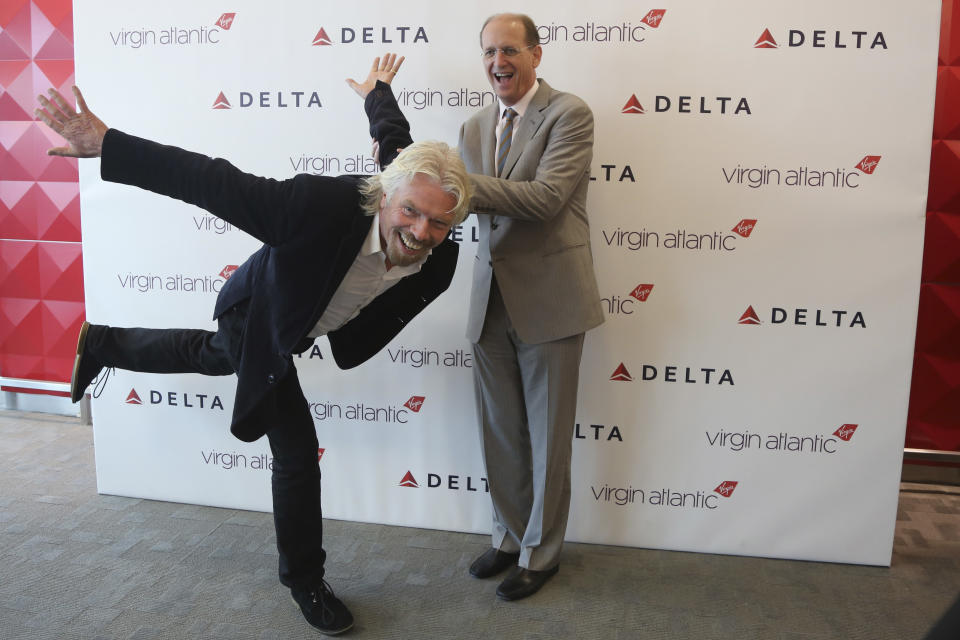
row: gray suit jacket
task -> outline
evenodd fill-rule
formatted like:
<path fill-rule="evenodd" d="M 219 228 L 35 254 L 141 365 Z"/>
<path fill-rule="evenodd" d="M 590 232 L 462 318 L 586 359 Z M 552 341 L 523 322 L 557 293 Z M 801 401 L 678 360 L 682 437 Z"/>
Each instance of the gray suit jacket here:
<path fill-rule="evenodd" d="M 480 111 L 460 127 L 459 151 L 470 173 L 476 189 L 470 208 L 478 214 L 479 240 L 473 279 L 466 338 L 477 343 L 482 331 L 493 272 L 515 330 L 523 342 L 537 344 L 579 334 L 604 322 L 593 264 L 586 199 L 593 145 L 593 116 L 588 106 L 575 95 L 556 91 L 541 79 L 540 85 L 513 136 L 502 179 L 496 179 L 494 159 L 499 102 Z"/>

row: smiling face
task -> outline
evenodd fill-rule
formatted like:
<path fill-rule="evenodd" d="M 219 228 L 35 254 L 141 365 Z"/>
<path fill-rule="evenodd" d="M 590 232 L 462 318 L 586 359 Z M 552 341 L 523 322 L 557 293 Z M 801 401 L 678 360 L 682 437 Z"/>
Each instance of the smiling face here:
<path fill-rule="evenodd" d="M 390 199 L 384 193 L 381 202 L 379 225 L 381 245 L 387 257 L 387 268 L 410 265 L 421 259 L 434 247 L 444 240 L 454 221 L 452 210 L 457 204 L 457 198 L 443 189 L 438 181 L 422 173 L 417 173 L 410 182 L 397 188 Z"/>
<path fill-rule="evenodd" d="M 491 58 L 483 58 L 484 67 L 489 81 L 494 91 L 506 106 L 511 106 L 517 103 L 536 82 L 536 68 L 540 63 L 542 49 L 539 45 L 529 48 L 522 22 L 511 16 L 502 16 L 491 19 L 481 33 L 481 50 L 498 49 Z M 502 53 L 501 49 L 513 49 L 520 52 L 510 58 Z"/>

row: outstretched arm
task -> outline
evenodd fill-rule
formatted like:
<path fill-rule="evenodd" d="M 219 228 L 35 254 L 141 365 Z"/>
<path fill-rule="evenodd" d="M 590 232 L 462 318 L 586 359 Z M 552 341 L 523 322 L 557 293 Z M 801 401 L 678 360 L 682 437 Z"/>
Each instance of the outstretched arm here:
<path fill-rule="evenodd" d="M 78 87 L 72 86 L 80 112 L 75 111 L 57 91 L 51 88 L 49 91 L 52 101 L 41 95 L 37 96 L 41 107 L 35 110 L 37 117 L 67 141 L 67 146 L 53 148 L 48 150 L 48 155 L 84 158 L 101 156 L 103 138 L 109 128 L 89 110 Z"/>
<path fill-rule="evenodd" d="M 397 104 L 390 86 L 404 59 L 388 53 L 382 58 L 375 58 L 369 74 L 362 84 L 348 78 L 347 83 L 359 95 L 365 99 L 364 104 L 369 123 L 369 132 L 373 140 L 373 157 L 383 169 L 398 155 L 400 151 L 412 142 L 409 124 Z"/>

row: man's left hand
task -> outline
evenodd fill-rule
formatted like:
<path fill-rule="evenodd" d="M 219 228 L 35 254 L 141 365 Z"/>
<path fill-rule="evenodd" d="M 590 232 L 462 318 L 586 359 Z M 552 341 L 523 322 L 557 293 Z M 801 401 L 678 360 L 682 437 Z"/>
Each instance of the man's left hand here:
<path fill-rule="evenodd" d="M 390 85 L 405 59 L 402 55 L 399 59 L 396 54 L 386 53 L 382 59 L 378 57 L 374 59 L 371 69 L 366 79 L 363 83 L 358 83 L 350 77 L 345 81 L 360 97 L 365 99 L 369 92 L 373 90 L 378 80 Z"/>

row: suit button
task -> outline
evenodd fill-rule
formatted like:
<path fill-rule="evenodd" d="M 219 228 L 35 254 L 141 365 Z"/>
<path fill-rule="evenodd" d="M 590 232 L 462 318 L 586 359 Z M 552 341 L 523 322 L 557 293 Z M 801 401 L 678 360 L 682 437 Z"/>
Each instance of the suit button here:
<path fill-rule="evenodd" d="M 491 225 L 490 225 L 492 230 L 496 230 L 498 228 L 499 224 L 497 223 L 491 223 Z"/>
<path fill-rule="evenodd" d="M 267 382 L 270 384 L 274 384 L 276 381 L 276 376 L 273 374 L 268 374 L 267 378 Z"/>

